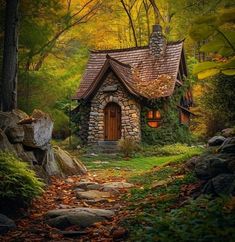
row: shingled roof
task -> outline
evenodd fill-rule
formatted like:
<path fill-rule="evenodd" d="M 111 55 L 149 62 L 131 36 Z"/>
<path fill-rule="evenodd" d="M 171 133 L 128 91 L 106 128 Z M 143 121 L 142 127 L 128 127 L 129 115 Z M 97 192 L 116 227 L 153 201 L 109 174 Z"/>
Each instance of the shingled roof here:
<path fill-rule="evenodd" d="M 183 41 L 167 43 L 164 55 L 156 56 L 151 53 L 149 46 L 117 50 L 91 51 L 89 60 L 78 90 L 74 99 L 87 99 L 96 90 L 96 86 L 98 85 L 106 71 L 110 68 L 117 75 L 121 82 L 125 85 L 129 92 L 134 95 L 150 99 L 155 99 L 161 97 L 166 97 L 172 95 L 177 79 L 177 75 L 182 54 L 183 46 Z"/>

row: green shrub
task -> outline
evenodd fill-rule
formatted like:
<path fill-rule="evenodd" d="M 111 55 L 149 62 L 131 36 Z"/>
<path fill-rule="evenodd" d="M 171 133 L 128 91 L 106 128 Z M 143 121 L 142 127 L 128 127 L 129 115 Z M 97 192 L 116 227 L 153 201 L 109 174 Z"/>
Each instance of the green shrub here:
<path fill-rule="evenodd" d="M 188 153 L 196 147 L 191 147 L 186 144 L 177 143 L 175 144 L 168 145 L 162 146 L 143 146 L 142 149 L 142 154 L 146 156 L 168 156 L 184 154 Z"/>
<path fill-rule="evenodd" d="M 139 146 L 137 142 L 134 139 L 130 138 L 123 138 L 125 139 L 120 139 L 118 143 L 118 146 L 121 152 L 126 157 L 131 157 L 135 151 L 139 150 Z"/>
<path fill-rule="evenodd" d="M 12 202 L 17 202 L 18 204 L 22 204 L 27 205 L 35 196 L 40 195 L 43 191 L 43 183 L 36 177 L 35 172 L 29 169 L 28 164 L 23 162 L 11 154 L 10 153 L 0 152 L 0 197 L 1 203 Z"/>
<path fill-rule="evenodd" d="M 159 153 L 162 155 L 177 155 L 186 153 L 191 149 L 192 149 L 191 147 L 185 144 L 175 143 L 177 144 L 167 145 L 166 145 L 158 149 Z"/>
<path fill-rule="evenodd" d="M 69 125 L 69 117 L 62 111 L 55 109 L 53 110 L 49 110 L 46 112 L 50 113 L 54 122 L 53 135 L 53 137 L 60 139 L 62 138 L 62 139 L 66 137 L 70 134 Z"/>
<path fill-rule="evenodd" d="M 81 143 L 81 142 L 80 138 L 76 135 L 72 135 L 68 137 L 61 142 L 60 143 L 59 145 L 65 148 L 70 149 L 76 149 L 78 145 L 79 146 Z"/>

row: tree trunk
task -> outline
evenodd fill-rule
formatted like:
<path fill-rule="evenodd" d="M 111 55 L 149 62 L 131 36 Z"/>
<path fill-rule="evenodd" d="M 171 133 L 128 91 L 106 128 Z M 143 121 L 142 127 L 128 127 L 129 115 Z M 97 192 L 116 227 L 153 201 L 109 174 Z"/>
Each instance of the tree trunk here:
<path fill-rule="evenodd" d="M 18 10 L 19 0 L 6 0 L 5 21 L 4 43 L 3 60 L 2 78 L 1 89 L 1 98 L 0 102 L 1 110 L 6 111 L 10 111 L 16 107 L 17 103 L 17 81 L 18 59 Z"/>

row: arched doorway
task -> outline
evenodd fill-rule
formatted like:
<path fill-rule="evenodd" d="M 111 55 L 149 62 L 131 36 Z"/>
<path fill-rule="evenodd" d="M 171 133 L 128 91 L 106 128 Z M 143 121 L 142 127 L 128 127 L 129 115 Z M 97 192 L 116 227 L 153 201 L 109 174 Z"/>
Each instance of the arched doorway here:
<path fill-rule="evenodd" d="M 104 139 L 108 141 L 116 141 L 120 139 L 121 137 L 121 107 L 117 104 L 113 102 L 111 102 L 107 104 L 104 110 Z"/>

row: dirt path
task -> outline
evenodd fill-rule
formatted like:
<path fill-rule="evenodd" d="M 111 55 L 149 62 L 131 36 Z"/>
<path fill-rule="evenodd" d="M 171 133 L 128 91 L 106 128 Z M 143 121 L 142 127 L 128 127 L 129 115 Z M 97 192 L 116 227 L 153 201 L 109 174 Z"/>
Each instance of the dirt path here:
<path fill-rule="evenodd" d="M 105 198 L 99 199 L 90 199 L 78 198 L 77 191 L 75 189 L 82 182 L 89 182 L 101 184 L 105 182 L 126 182 L 122 179 L 113 177 L 99 178 L 95 172 L 91 172 L 87 175 L 82 177 L 77 177 L 75 176 L 64 179 L 53 178 L 52 183 L 46 190 L 44 194 L 39 198 L 35 199 L 27 212 L 25 217 L 18 220 L 16 220 L 17 228 L 7 233 L 4 237 L 0 237 L 0 241 L 23 241 L 27 242 L 42 241 L 112 241 L 118 239 L 122 241 L 126 234 L 126 230 L 119 226 L 119 221 L 127 215 L 124 209 L 127 205 L 125 201 L 121 199 L 124 194 L 128 192 L 127 188 L 114 189 L 109 191 L 110 196 L 105 196 Z M 61 234 L 60 230 L 49 226 L 45 223 L 45 215 L 49 210 L 56 209 L 64 209 L 75 208 L 75 207 L 98 208 L 112 210 L 115 212 L 115 216 L 111 219 L 103 222 L 96 223 L 89 227 L 82 229 L 78 226 L 71 226 L 63 231 L 70 231 L 65 237 L 65 235 Z M 76 233 L 72 232 L 71 231 L 76 231 Z"/>

